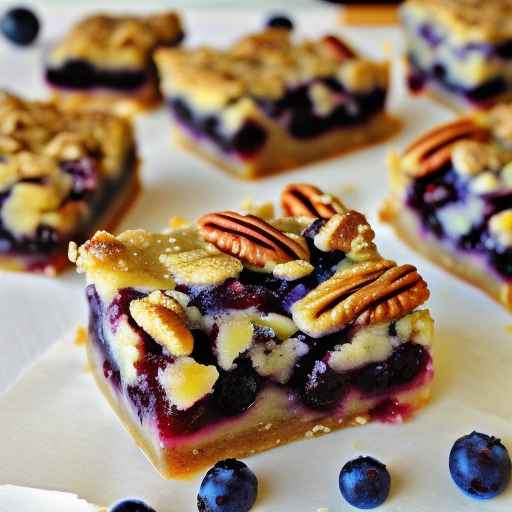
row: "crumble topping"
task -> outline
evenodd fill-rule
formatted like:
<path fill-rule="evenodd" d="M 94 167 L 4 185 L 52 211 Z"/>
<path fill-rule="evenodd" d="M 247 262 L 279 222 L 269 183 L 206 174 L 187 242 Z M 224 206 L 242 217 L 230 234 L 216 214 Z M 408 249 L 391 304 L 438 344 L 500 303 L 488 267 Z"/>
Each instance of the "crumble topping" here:
<path fill-rule="evenodd" d="M 491 216 L 489 223 L 489 230 L 491 234 L 498 242 L 498 243 L 504 247 L 512 247 L 512 209 L 508 209 Z"/>
<path fill-rule="evenodd" d="M 98 177 L 90 179 L 113 179 L 122 172 L 127 155 L 134 145 L 131 127 L 127 121 L 103 113 L 68 113 L 49 102 L 27 101 L 0 90 L 0 192 L 8 193 L 1 210 L 2 222 L 11 233 L 21 236 L 32 236 L 39 225 L 49 226 L 61 233 L 70 233 L 89 212 L 85 202 L 77 200 L 65 201 L 72 191 L 73 181 L 71 174 L 65 170 L 64 165 L 80 163 L 96 172 Z"/>
<path fill-rule="evenodd" d="M 283 96 L 289 88 L 323 77 L 337 77 L 346 88 L 358 92 L 387 85 L 388 69 L 386 64 L 367 61 L 353 54 L 349 55 L 338 49 L 333 39 L 341 46 L 347 46 L 333 35 L 314 41 L 309 40 L 295 43 L 288 31 L 277 29 L 268 29 L 263 32 L 244 37 L 225 50 L 202 47 L 195 49 L 159 49 L 154 56 L 163 79 L 163 90 L 171 96 L 178 94 L 193 98 L 195 104 L 206 109 L 219 108 L 248 97 L 276 100 Z"/>
<path fill-rule="evenodd" d="M 220 374 L 214 365 L 203 365 L 198 363 L 193 359 L 189 357 L 182 357 L 177 359 L 174 363 L 159 371 L 159 380 L 166 393 L 171 404 L 175 406 L 178 410 L 185 410 L 190 408 L 199 400 L 213 391 L 213 388 Z"/>
<path fill-rule="evenodd" d="M 119 16 L 100 14 L 87 17 L 75 25 L 69 33 L 53 50 L 50 55 L 51 65 L 59 65 L 68 60 L 82 59 L 93 62 L 99 67 L 128 68 L 137 68 L 146 67 L 152 50 L 159 45 L 171 44 L 177 41 L 183 33 L 179 17 L 173 12 L 167 12 L 148 16 Z"/>
<path fill-rule="evenodd" d="M 404 15 L 424 20 L 428 20 L 432 23 L 438 24 L 449 30 L 446 35 L 458 43 L 473 41 L 496 43 L 512 37 L 512 2 L 508 0 L 408 0 L 403 8 Z"/>

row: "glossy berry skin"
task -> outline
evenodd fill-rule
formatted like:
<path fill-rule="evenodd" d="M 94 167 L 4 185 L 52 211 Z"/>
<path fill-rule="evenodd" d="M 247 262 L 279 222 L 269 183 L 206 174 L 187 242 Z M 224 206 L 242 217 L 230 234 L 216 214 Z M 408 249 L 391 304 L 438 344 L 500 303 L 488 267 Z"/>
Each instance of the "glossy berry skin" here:
<path fill-rule="evenodd" d="M 227 459 L 219 462 L 207 472 L 201 484 L 198 495 L 197 502 L 198 512 L 248 512 L 252 507 L 256 500 L 258 488 L 258 482 L 256 477 L 252 471 L 242 462 L 235 459 Z"/>
<path fill-rule="evenodd" d="M 360 509 L 372 509 L 377 507 L 383 503 L 388 497 L 390 489 L 390 475 L 385 465 L 376 460 L 371 457 L 359 457 L 346 463 L 343 467 L 339 476 L 339 486 L 341 494 L 349 504 Z"/>
<path fill-rule="evenodd" d="M 8 10 L 3 16 L 0 21 L 0 30 L 8 40 L 15 44 L 22 46 L 30 45 L 36 38 L 39 32 L 40 26 L 39 20 L 33 12 L 27 8 L 20 7 Z"/>
<path fill-rule="evenodd" d="M 502 493 L 506 488 L 510 480 L 511 472 L 511 460 L 507 450 L 498 438 L 476 432 L 459 438 L 452 447 L 449 458 L 449 467 L 451 475 L 456 485 L 467 495 L 476 499 L 490 499 Z"/>
<path fill-rule="evenodd" d="M 294 30 L 294 26 L 293 22 L 288 16 L 284 15 L 273 15 L 266 21 L 266 26 L 270 28 L 279 28 L 287 30 Z"/>
<path fill-rule="evenodd" d="M 154 509 L 144 502 L 140 500 L 134 499 L 126 499 L 121 501 L 115 505 L 110 509 L 110 512 L 156 512 Z"/>

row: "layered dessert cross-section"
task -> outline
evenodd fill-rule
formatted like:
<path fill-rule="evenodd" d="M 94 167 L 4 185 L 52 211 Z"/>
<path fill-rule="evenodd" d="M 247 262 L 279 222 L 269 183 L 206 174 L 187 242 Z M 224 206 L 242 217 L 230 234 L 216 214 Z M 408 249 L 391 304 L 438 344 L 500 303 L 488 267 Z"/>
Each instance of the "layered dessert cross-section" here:
<path fill-rule="evenodd" d="M 508 0 L 407 0 L 401 11 L 402 24 L 405 32 L 408 67 L 408 82 L 410 90 L 414 92 L 426 91 L 435 97 L 457 109 L 471 108 L 487 108 L 498 102 L 511 97 L 512 87 L 512 3 Z"/>
<path fill-rule="evenodd" d="M 156 52 L 155 58 L 161 77 L 162 92 L 173 117 L 176 140 L 183 146 L 241 177 L 253 178 L 338 154 L 385 138 L 396 132 L 399 123 L 385 113 L 385 103 L 388 86 L 388 64 L 371 61 L 358 55 L 340 38 L 330 35 L 314 41 L 295 42 L 289 30 L 270 28 L 262 32 L 244 37 L 225 50 L 201 47 L 196 49 L 161 49 Z"/>
<path fill-rule="evenodd" d="M 428 400 L 433 372 L 431 354 L 433 322 L 427 309 L 418 309 L 429 297 L 428 287 L 413 265 L 398 265 L 380 256 L 373 242 L 374 234 L 364 216 L 308 184 L 289 185 L 281 196 L 285 217 L 268 219 L 227 211 L 207 214 L 193 224 L 163 233 L 150 233 L 140 230 L 128 231 L 116 237 L 102 230 L 82 246 L 70 245 L 70 257 L 87 277 L 86 293 L 90 310 L 87 352 L 98 385 L 140 447 L 164 477 L 178 477 L 228 457 L 244 457 L 301 438 L 306 438 L 376 419 L 400 423 Z"/>
<path fill-rule="evenodd" d="M 70 240 L 85 240 L 100 227 L 112 228 L 135 198 L 138 188 L 136 148 L 131 126 L 128 121 L 103 113 L 78 113 L 64 112 L 51 103 L 27 101 L 4 92 L 0 92 L 0 268 L 53 274 L 69 263 L 67 257 L 67 247 Z"/>
<path fill-rule="evenodd" d="M 160 46 L 169 47 L 178 45 L 184 37 L 184 33 L 179 16 L 172 11 L 148 16 L 120 16 L 101 14 L 88 17 L 76 24 L 64 38 L 50 52 L 47 58 L 45 76 L 56 97 L 64 106 L 74 109 L 91 109 L 112 111 L 116 113 L 129 115 L 157 104 L 160 100 L 157 75 L 152 56 L 153 51 Z"/>
<path fill-rule="evenodd" d="M 401 154 L 391 154 L 390 161 L 392 196 L 382 210 L 382 217 L 391 223 L 400 237 L 414 248 L 453 273 L 478 286 L 507 307 L 512 308 L 512 105 L 499 105 L 485 113 L 479 113 L 435 128 L 416 140 Z"/>

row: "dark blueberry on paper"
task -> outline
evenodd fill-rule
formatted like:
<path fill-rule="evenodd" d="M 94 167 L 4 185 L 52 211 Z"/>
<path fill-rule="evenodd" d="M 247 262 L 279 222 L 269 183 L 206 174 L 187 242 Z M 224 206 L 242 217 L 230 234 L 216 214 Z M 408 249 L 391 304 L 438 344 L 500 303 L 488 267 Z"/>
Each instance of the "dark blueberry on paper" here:
<path fill-rule="evenodd" d="M 267 19 L 266 26 L 270 28 L 281 28 L 287 30 L 293 30 L 294 26 L 293 22 L 288 16 L 280 14 L 276 14 Z"/>
<path fill-rule="evenodd" d="M 499 439 L 475 431 L 470 434 L 459 438 L 452 447 L 449 458 L 449 467 L 451 475 L 455 483 L 464 493 L 473 498 L 480 499 L 490 499 L 502 493 L 506 488 L 510 480 L 511 470 L 511 461 L 507 450 Z"/>
<path fill-rule="evenodd" d="M 199 512 L 248 512 L 252 507 L 256 500 L 258 489 L 258 482 L 256 477 L 252 471 L 242 462 L 235 459 L 227 459 L 219 462 L 207 472 L 201 484 L 197 499 L 197 505 Z"/>
<path fill-rule="evenodd" d="M 136 499 L 128 499 L 121 501 L 115 505 L 111 508 L 110 512 L 156 512 L 154 509 L 144 502 L 140 500 Z"/>
<path fill-rule="evenodd" d="M 219 379 L 216 385 L 214 395 L 215 400 L 218 406 L 223 413 L 230 416 L 239 414 L 250 408 L 254 403 L 256 399 L 259 387 L 259 379 L 250 362 L 239 362 L 236 368 L 222 374 Z"/>
<path fill-rule="evenodd" d="M 342 495 L 348 503 L 355 507 L 362 509 L 373 509 L 384 503 L 389 494 L 390 488 L 390 475 L 385 465 L 376 460 L 371 457 L 359 457 L 350 461 L 343 466 L 339 476 L 339 487 Z"/>
<path fill-rule="evenodd" d="M 15 44 L 23 46 L 31 44 L 36 38 L 38 34 L 40 26 L 39 20 L 36 16 L 29 8 L 19 7 L 8 10 L 3 16 L 0 21 L 0 30 L 8 40 Z"/>

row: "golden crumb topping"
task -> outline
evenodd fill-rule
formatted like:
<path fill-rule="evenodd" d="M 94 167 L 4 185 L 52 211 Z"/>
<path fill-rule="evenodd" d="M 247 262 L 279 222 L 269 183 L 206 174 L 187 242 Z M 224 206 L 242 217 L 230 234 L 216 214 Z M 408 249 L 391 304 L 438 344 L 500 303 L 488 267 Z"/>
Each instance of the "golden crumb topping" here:
<path fill-rule="evenodd" d="M 13 233 L 30 236 L 41 222 L 62 231 L 68 231 L 77 224 L 84 214 L 84 203 L 63 200 L 69 196 L 73 183 L 70 173 L 63 170 L 63 163 L 79 161 L 87 162 L 94 167 L 100 179 L 116 177 L 122 170 L 128 153 L 132 151 L 134 143 L 131 125 L 125 120 L 103 113 L 66 113 L 50 102 L 28 101 L 0 90 L 0 192 L 10 192 L 2 207 L 2 221 Z"/>
<path fill-rule="evenodd" d="M 192 97 L 197 104 L 209 108 L 224 106 L 245 96 L 275 100 L 281 97 L 289 87 L 323 77 L 336 77 L 349 89 L 359 91 L 379 85 L 387 85 L 387 65 L 368 61 L 356 55 L 353 50 L 340 39 L 334 36 L 326 36 L 316 41 L 308 40 L 295 43 L 287 30 L 268 29 L 263 32 L 250 35 L 241 39 L 225 50 L 202 47 L 195 49 L 166 48 L 157 50 L 155 57 L 163 82 L 164 91 L 169 95 L 183 94 Z"/>
<path fill-rule="evenodd" d="M 495 43 L 510 38 L 512 34 L 512 0 L 409 0 L 403 8 L 404 15 L 432 22 L 443 26 L 449 37 L 460 43 L 474 41 Z"/>
<path fill-rule="evenodd" d="M 183 32 L 180 19 L 173 11 L 144 17 L 140 16 L 117 16 L 101 14 L 88 17 L 76 24 L 69 33 L 53 50 L 50 56 L 50 62 L 54 65 L 62 63 L 67 60 L 82 59 L 95 62 L 99 67 L 122 67 L 126 68 L 135 67 L 139 68 L 146 65 L 154 48 L 160 45 L 167 45 L 175 43 L 181 36 Z"/>

